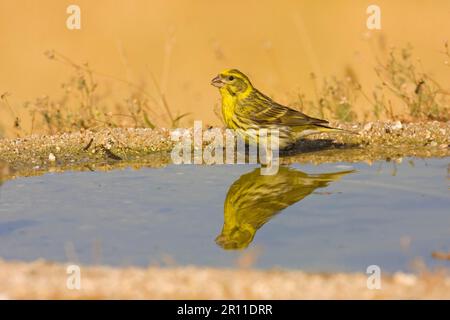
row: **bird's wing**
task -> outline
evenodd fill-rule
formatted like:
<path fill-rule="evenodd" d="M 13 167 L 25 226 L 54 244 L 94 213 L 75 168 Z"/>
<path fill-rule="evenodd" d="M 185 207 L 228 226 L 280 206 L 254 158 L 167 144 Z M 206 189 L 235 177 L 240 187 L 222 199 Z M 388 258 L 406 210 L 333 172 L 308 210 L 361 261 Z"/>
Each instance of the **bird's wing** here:
<path fill-rule="evenodd" d="M 275 102 L 268 97 L 258 92 L 256 97 L 247 98 L 241 103 L 238 106 L 235 110 L 238 116 L 250 119 L 262 125 L 267 124 L 275 124 L 289 126 L 293 127 L 298 126 L 315 124 L 322 125 L 326 125 L 328 121 L 310 117 L 301 112 L 282 105 Z"/>

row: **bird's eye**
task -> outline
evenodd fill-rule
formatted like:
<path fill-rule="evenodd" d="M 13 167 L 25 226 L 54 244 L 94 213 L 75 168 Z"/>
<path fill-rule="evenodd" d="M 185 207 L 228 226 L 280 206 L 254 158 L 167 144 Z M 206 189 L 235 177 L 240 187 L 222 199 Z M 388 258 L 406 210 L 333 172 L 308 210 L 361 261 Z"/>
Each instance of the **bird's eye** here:
<path fill-rule="evenodd" d="M 234 77 L 233 76 L 229 76 L 228 79 L 229 81 L 233 81 L 234 79 Z"/>

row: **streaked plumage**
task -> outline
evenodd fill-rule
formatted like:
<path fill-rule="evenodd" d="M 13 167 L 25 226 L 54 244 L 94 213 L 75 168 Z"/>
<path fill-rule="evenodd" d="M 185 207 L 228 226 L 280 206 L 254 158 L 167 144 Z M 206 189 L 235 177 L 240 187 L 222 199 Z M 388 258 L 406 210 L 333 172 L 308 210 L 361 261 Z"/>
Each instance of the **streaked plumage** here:
<path fill-rule="evenodd" d="M 278 174 L 269 176 L 265 175 L 261 175 L 260 168 L 243 175 L 236 181 L 232 185 L 229 189 L 224 204 L 224 223 L 221 234 L 216 239 L 216 243 L 225 249 L 239 249 L 246 248 L 252 241 L 257 230 L 270 220 L 271 218 L 282 210 L 301 200 L 313 192 L 318 188 L 322 188 L 328 186 L 330 182 L 338 180 L 345 175 L 355 171 L 345 171 L 332 173 L 316 174 L 309 174 L 293 169 L 285 167 L 280 167 Z"/>
<path fill-rule="evenodd" d="M 299 139 L 307 135 L 320 132 L 341 131 L 340 129 L 332 128 L 327 125 L 328 121 L 311 117 L 301 112 L 280 104 L 276 102 L 256 89 L 245 74 L 235 69 L 229 69 L 222 72 L 212 80 L 212 85 L 219 88 L 222 99 L 222 114 L 227 127 L 235 130 L 251 142 L 258 142 L 258 136 L 247 135 L 245 131 L 249 129 L 278 129 L 280 137 L 280 148 L 283 149 L 293 144 Z"/>

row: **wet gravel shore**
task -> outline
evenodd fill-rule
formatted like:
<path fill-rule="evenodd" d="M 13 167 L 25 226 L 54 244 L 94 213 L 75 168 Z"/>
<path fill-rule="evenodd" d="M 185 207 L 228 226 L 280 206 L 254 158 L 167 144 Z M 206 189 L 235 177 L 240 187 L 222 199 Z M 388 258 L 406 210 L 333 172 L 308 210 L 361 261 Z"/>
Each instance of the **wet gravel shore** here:
<path fill-rule="evenodd" d="M 132 166 L 160 166 L 170 163 L 170 151 L 175 143 L 170 138 L 170 129 L 130 129 L 117 128 L 98 131 L 85 131 L 49 136 L 33 136 L 17 139 L 0 139 L 0 163 L 8 167 L 17 175 L 33 175 L 48 171 L 57 171 L 69 169 L 88 170 Z M 375 122 L 348 124 L 331 124 L 359 134 L 324 134 L 312 136 L 298 144 L 295 149 L 284 153 L 281 163 L 317 163 L 345 161 L 349 162 L 364 161 L 369 162 L 377 160 L 399 160 L 406 156 L 429 157 L 445 157 L 450 155 L 450 122 L 402 123 L 398 122 Z"/>

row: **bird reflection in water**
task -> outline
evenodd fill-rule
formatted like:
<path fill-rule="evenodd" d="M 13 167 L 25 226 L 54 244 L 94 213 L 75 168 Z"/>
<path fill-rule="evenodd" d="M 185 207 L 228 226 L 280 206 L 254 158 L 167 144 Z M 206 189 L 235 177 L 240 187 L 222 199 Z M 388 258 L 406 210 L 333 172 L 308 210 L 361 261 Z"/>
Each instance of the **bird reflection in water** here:
<path fill-rule="evenodd" d="M 276 175 L 261 175 L 259 168 L 249 173 L 243 175 L 230 186 L 224 204 L 224 224 L 221 233 L 216 239 L 216 243 L 224 249 L 244 249 L 251 243 L 255 235 L 256 231 L 282 210 L 301 200 L 319 188 L 327 187 L 330 182 L 339 180 L 343 176 L 354 172 L 354 170 L 319 174 L 309 174 L 290 168 L 280 166 L 279 171 Z"/>

